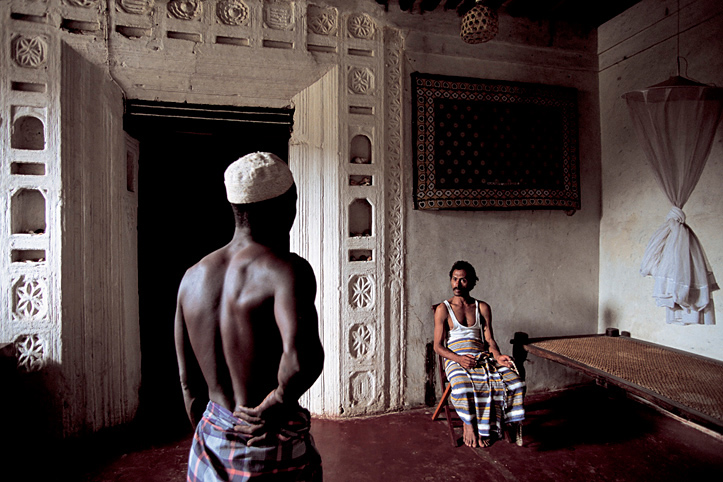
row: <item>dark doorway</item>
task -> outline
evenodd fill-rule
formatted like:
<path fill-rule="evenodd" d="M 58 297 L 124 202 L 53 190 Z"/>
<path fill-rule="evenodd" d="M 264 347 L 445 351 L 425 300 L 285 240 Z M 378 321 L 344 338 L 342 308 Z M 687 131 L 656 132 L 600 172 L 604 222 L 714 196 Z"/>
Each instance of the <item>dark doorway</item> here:
<path fill-rule="evenodd" d="M 156 425 L 161 419 L 169 437 L 191 429 L 184 408 L 178 374 L 173 335 L 176 294 L 181 279 L 186 270 L 207 254 L 230 241 L 234 228 L 233 214 L 224 194 L 223 173 L 229 164 L 249 152 L 270 151 L 286 161 L 294 111 L 287 109 L 234 108 L 132 101 L 127 104 L 124 129 L 140 143 L 138 186 L 139 209 L 138 214 L 139 305 L 142 361 L 142 382 L 138 423 Z"/>

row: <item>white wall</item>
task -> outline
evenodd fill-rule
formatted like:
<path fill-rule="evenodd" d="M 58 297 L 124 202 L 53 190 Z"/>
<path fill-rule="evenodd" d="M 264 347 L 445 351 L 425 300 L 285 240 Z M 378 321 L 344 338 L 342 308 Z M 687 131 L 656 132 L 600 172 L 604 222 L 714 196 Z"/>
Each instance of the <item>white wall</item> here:
<path fill-rule="evenodd" d="M 676 74 L 676 36 L 678 21 L 676 0 L 645 0 L 599 28 L 601 129 L 602 139 L 602 217 L 600 227 L 600 278 L 599 329 L 611 326 L 630 331 L 634 337 L 723 360 L 723 301 L 720 290 L 714 293 L 717 325 L 676 326 L 665 324 L 665 308 L 657 307 L 652 296 L 653 280 L 639 275 L 640 262 L 646 246 L 652 234 L 664 221 L 671 206 L 656 182 L 635 134 L 621 94 L 661 82 Z M 682 62 L 681 75 L 703 83 L 723 85 L 723 3 L 717 0 L 682 0 L 680 15 L 680 55 L 688 61 Z M 719 126 L 711 154 L 700 181 L 684 208 L 688 224 L 699 238 L 719 282 L 723 279 L 723 198 L 720 194 L 723 181 L 723 127 Z"/>
<path fill-rule="evenodd" d="M 411 194 L 407 196 L 407 237 L 408 347 L 407 360 L 408 404 L 421 403 L 424 399 L 424 361 L 426 345 L 433 341 L 433 322 L 431 305 L 451 296 L 448 273 L 452 264 L 459 258 L 472 262 L 481 280 L 472 295 L 491 304 L 495 337 L 503 352 L 511 353 L 510 340 L 516 331 L 527 332 L 531 337 L 593 333 L 597 331 L 598 256 L 600 203 L 600 173 L 595 36 L 583 37 L 573 36 L 560 25 L 555 36 L 547 24 L 521 21 L 501 16 L 499 37 L 487 44 L 467 45 L 459 39 L 457 25 L 452 17 L 448 29 L 441 32 L 439 28 L 410 32 L 405 45 L 408 71 L 534 83 L 570 87 L 578 89 L 580 162 L 582 209 L 570 217 L 561 211 L 548 210 L 505 212 L 481 211 L 416 211 L 412 209 Z M 579 376 L 556 364 L 531 356 L 527 365 L 528 391 L 559 388 L 581 380 Z M 406 187 L 412 193 L 412 156 L 407 154 Z M 408 85 L 404 104 L 409 108 L 412 98 Z M 411 148 L 411 137 L 403 145 Z"/>

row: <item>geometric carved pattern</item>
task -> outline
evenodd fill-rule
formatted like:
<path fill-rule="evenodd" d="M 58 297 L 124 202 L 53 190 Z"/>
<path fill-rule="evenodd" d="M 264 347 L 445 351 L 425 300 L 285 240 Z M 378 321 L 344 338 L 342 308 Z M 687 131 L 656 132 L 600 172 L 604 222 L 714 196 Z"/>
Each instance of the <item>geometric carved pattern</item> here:
<path fill-rule="evenodd" d="M 374 88 L 374 74 L 369 68 L 359 69 L 355 68 L 350 71 L 349 76 L 349 88 L 353 93 L 360 94 L 370 94 Z"/>
<path fill-rule="evenodd" d="M 289 30 L 293 25 L 294 18 L 293 11 L 293 4 L 290 2 L 275 0 L 266 0 L 264 7 L 264 23 L 269 28 L 279 30 Z"/>
<path fill-rule="evenodd" d="M 89 8 L 97 4 L 99 0 L 66 0 L 66 3 L 73 6 L 81 7 L 85 8 Z"/>
<path fill-rule="evenodd" d="M 202 13 L 202 2 L 199 0 L 171 0 L 167 7 L 170 14 L 174 17 L 183 20 L 191 20 L 196 18 Z"/>
<path fill-rule="evenodd" d="M 348 22 L 348 28 L 349 32 L 353 37 L 361 39 L 370 39 L 373 37 L 375 29 L 375 25 L 369 16 L 365 14 L 358 13 L 350 15 Z"/>
<path fill-rule="evenodd" d="M 47 43 L 41 36 L 31 37 L 17 36 L 12 43 L 12 55 L 13 59 L 19 66 L 29 68 L 37 68 L 46 62 L 47 58 Z"/>
<path fill-rule="evenodd" d="M 365 372 L 356 372 L 350 377 L 349 400 L 352 407 L 362 404 L 364 401 L 366 406 L 375 400 L 375 391 L 374 380 L 369 372 L 363 371 Z"/>
<path fill-rule="evenodd" d="M 387 163 L 388 173 L 386 181 L 388 186 L 387 195 L 387 224 L 390 234 L 387 245 L 389 254 L 389 272 L 392 279 L 401 283 L 401 275 L 404 271 L 403 256 L 403 220 L 404 216 L 403 189 L 403 175 L 401 150 L 402 142 L 402 81 L 401 40 L 396 33 L 386 48 L 387 69 L 386 102 L 388 124 L 387 135 Z"/>
<path fill-rule="evenodd" d="M 324 8 L 313 5 L 308 6 L 307 18 L 308 30 L 319 35 L 335 35 L 337 28 L 337 20 L 338 14 L 336 9 L 332 7 Z"/>
<path fill-rule="evenodd" d="M 353 358 L 362 358 L 372 353 L 374 346 L 374 333 L 368 325 L 358 324 L 352 327 L 349 334 L 350 352 Z"/>
<path fill-rule="evenodd" d="M 28 372 L 39 371 L 45 364 L 45 356 L 46 356 L 44 343 L 40 336 L 36 334 L 18 336 L 14 342 L 16 353 L 18 359 L 17 366 Z"/>
<path fill-rule="evenodd" d="M 405 320 L 405 293 L 402 275 L 405 271 L 404 252 L 404 173 L 401 150 L 403 139 L 404 126 L 402 121 L 404 77 L 402 71 L 402 39 L 399 32 L 385 31 L 386 86 L 385 99 L 387 125 L 386 132 L 386 197 L 387 201 L 386 220 L 388 233 L 386 241 L 387 255 L 387 271 L 389 278 L 387 284 L 390 288 L 387 300 L 389 304 L 389 320 Z M 391 390 L 391 407 L 400 406 L 405 397 L 405 384 L 402 379 L 406 371 L 405 349 L 401 345 L 406 339 L 406 324 L 402 322 L 393 327 L 398 331 L 391 330 L 392 335 L 391 339 L 398 339 L 400 344 L 397 351 L 399 356 L 395 358 L 390 357 L 390 365 L 396 367 L 390 371 L 390 385 L 397 388 Z M 395 348 L 390 346 L 388 352 L 393 352 Z"/>
<path fill-rule="evenodd" d="M 247 5 L 241 0 L 222 0 L 217 4 L 216 11 L 217 16 L 221 21 L 223 23 L 227 25 L 245 25 L 248 21 L 250 15 L 250 11 Z"/>
<path fill-rule="evenodd" d="M 371 276 L 361 275 L 354 275 L 350 281 L 350 292 L 351 298 L 350 303 L 353 308 L 362 309 L 372 307 L 374 303 L 374 282 Z"/>
<path fill-rule="evenodd" d="M 12 286 L 12 316 L 15 321 L 34 321 L 43 320 L 47 314 L 47 284 L 46 279 L 39 277 L 34 277 L 20 276 Z"/>
<path fill-rule="evenodd" d="M 118 2 L 121 9 L 126 12 L 132 14 L 140 15 L 144 15 L 150 13 L 153 9 L 155 0 L 119 0 Z"/>

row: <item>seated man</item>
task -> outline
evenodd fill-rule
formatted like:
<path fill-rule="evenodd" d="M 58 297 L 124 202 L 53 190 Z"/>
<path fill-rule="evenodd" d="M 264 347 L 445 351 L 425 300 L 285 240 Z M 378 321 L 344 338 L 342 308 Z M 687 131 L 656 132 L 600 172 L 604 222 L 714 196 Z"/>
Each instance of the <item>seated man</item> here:
<path fill-rule="evenodd" d="M 445 372 L 451 387 L 450 399 L 463 423 L 463 438 L 465 445 L 472 447 L 489 446 L 491 435 L 501 438 L 503 425 L 521 422 L 524 418 L 523 400 L 525 384 L 513 370 L 514 365 L 510 356 L 502 355 L 493 337 L 491 310 L 487 303 L 474 299 L 469 294 L 478 280 L 474 267 L 465 261 L 456 261 L 450 272 L 450 277 L 453 297 L 438 305 L 435 312 L 434 351 L 445 358 Z"/>
<path fill-rule="evenodd" d="M 305 260 L 289 252 L 289 235 L 296 213 L 296 190 L 289 167 L 272 153 L 252 153 L 229 165 L 225 173 L 226 192 L 235 216 L 236 228 L 232 239 L 227 245 L 209 254 L 186 272 L 179 289 L 175 326 L 175 336 L 181 382 L 188 415 L 196 429 L 190 453 L 187 480 L 193 482 L 263 480 L 321 481 L 321 461 L 309 431 L 310 413 L 299 406 L 298 399 L 321 374 L 324 354 L 319 338 L 315 302 L 316 283 L 313 271 Z"/>

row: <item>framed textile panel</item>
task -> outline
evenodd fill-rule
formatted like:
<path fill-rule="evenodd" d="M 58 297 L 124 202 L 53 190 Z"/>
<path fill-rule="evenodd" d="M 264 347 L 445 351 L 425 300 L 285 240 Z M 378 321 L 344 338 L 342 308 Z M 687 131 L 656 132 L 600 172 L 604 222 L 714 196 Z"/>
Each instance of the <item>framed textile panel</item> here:
<path fill-rule="evenodd" d="M 562 209 L 571 214 L 580 209 L 577 90 L 569 88 L 512 82 L 412 73 L 413 100 L 414 208 L 422 210 L 455 209 L 487 210 L 536 209 Z"/>

